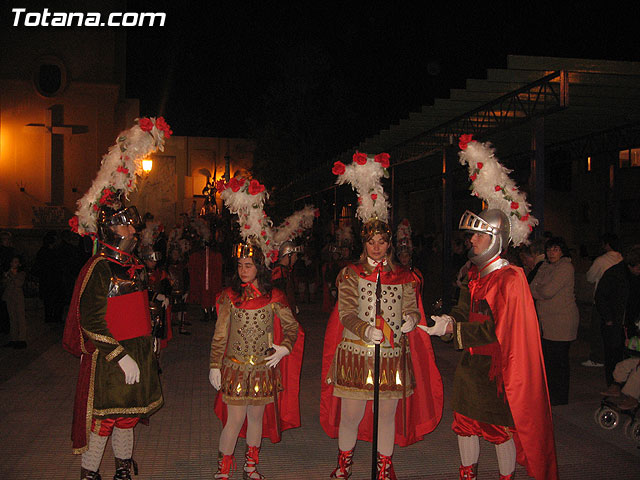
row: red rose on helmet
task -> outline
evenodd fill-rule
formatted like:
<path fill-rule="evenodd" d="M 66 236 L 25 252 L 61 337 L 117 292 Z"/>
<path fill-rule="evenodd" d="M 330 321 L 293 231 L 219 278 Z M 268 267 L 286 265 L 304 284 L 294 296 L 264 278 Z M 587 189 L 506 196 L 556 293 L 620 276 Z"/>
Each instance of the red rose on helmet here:
<path fill-rule="evenodd" d="M 495 186 L 495 191 L 497 192 L 502 190 L 502 188 L 498 185 Z"/>
<path fill-rule="evenodd" d="M 251 228 L 252 227 L 248 224 L 245 224 L 244 226 L 245 230 L 246 228 L 247 230 Z"/>
<path fill-rule="evenodd" d="M 340 175 L 344 174 L 346 168 L 344 164 L 345 163 L 339 162 L 341 161 L 336 161 L 332 169 L 332 173 L 335 175 Z"/>
<path fill-rule="evenodd" d="M 118 166 L 117 171 L 128 175 L 129 171 L 126 167 L 120 166 Z"/>
<path fill-rule="evenodd" d="M 476 175 L 475 173 L 473 174 L 469 177 L 471 181 L 475 181 L 477 177 L 477 173 Z"/>
<path fill-rule="evenodd" d="M 228 187 L 232 189 L 233 192 L 238 192 L 240 188 L 244 185 L 245 181 L 242 177 L 239 181 L 237 177 L 233 177 L 228 183 Z"/>
<path fill-rule="evenodd" d="M 225 183 L 224 179 L 220 179 L 215 182 L 215 187 L 218 192 L 223 192 L 227 187 Z"/>
<path fill-rule="evenodd" d="M 158 130 L 160 130 L 164 132 L 164 136 L 165 138 L 169 138 L 173 133 L 169 126 L 166 122 L 164 118 L 165 117 L 158 117 L 156 120 L 156 126 Z"/>
<path fill-rule="evenodd" d="M 375 194 L 371 194 L 371 199 L 375 201 L 376 199 L 377 201 L 377 194 L 373 193 Z"/>
<path fill-rule="evenodd" d="M 148 118 L 143 118 L 139 119 L 139 125 L 142 130 L 146 132 L 150 132 L 152 129 L 154 125 L 152 120 Z"/>
<path fill-rule="evenodd" d="M 260 184 L 257 179 L 253 179 L 250 183 L 248 190 L 248 192 L 252 195 L 256 195 L 261 192 L 265 190 L 265 186 Z"/>
<path fill-rule="evenodd" d="M 68 222 L 71 229 L 74 233 L 78 233 L 78 227 L 79 223 L 78 218 L 77 216 L 73 216 Z"/>
<path fill-rule="evenodd" d="M 517 202 L 511 202 L 511 209 L 516 210 L 519 208 L 519 203 Z"/>
<path fill-rule="evenodd" d="M 478 162 L 477 164 L 477 168 L 480 169 L 484 168 L 483 167 L 483 163 L 482 162 Z"/>
<path fill-rule="evenodd" d="M 473 135 L 469 134 L 462 134 L 459 140 L 459 148 L 462 150 L 466 150 L 468 143 L 472 142 L 473 140 Z"/>
<path fill-rule="evenodd" d="M 528 221 L 529 217 L 529 214 L 527 214 L 523 216 L 519 219 L 522 221 L 526 221 L 524 222 Z"/>
<path fill-rule="evenodd" d="M 390 164 L 390 155 L 387 153 L 381 153 L 376 155 L 375 154 L 374 161 L 381 164 L 383 168 L 388 168 Z"/>
<path fill-rule="evenodd" d="M 367 157 L 365 153 L 357 152 L 353 155 L 353 161 L 358 164 L 361 165 L 365 165 L 367 161 Z"/>
<path fill-rule="evenodd" d="M 317 218 L 320 216 L 320 211 L 319 209 L 315 209 L 314 212 L 314 217 Z"/>

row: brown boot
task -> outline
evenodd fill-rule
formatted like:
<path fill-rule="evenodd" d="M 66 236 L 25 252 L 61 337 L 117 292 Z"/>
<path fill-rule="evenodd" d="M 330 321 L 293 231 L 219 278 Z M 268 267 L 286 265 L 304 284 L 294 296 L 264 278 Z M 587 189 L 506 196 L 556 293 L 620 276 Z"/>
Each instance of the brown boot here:
<path fill-rule="evenodd" d="M 621 394 L 621 387 L 620 385 L 616 383 L 612 383 L 608 388 L 607 390 L 599 392 L 604 396 L 613 397 L 619 397 Z"/>
<path fill-rule="evenodd" d="M 351 475 L 351 471 L 353 460 L 354 449 L 346 451 L 339 450 L 338 462 L 337 466 L 331 474 L 330 478 L 344 479 L 348 479 Z"/>
<path fill-rule="evenodd" d="M 235 459 L 233 455 L 225 455 L 220 451 L 218 454 L 218 468 L 216 474 L 214 475 L 214 479 L 229 479 L 233 473 L 236 469 Z"/>
<path fill-rule="evenodd" d="M 257 465 L 259 462 L 259 457 L 260 447 L 256 446 L 251 446 L 247 445 L 247 448 L 245 454 L 245 461 L 243 469 L 243 480 L 263 480 L 266 478 L 257 471 Z"/>
<path fill-rule="evenodd" d="M 460 466 L 459 472 L 460 476 L 459 475 L 459 480 L 472 480 L 477 478 L 477 473 L 478 463 L 467 466 Z"/>
<path fill-rule="evenodd" d="M 397 480 L 393 467 L 392 456 L 386 456 L 377 451 L 377 465 L 378 471 L 377 480 Z"/>
<path fill-rule="evenodd" d="M 137 463 L 131 458 L 127 459 L 123 459 L 115 458 L 115 462 L 116 470 L 113 480 L 132 480 L 131 473 L 132 468 L 135 475 L 138 476 L 138 470 Z"/>
<path fill-rule="evenodd" d="M 81 480 L 101 480 L 101 475 L 96 471 L 91 471 L 81 467 Z"/>

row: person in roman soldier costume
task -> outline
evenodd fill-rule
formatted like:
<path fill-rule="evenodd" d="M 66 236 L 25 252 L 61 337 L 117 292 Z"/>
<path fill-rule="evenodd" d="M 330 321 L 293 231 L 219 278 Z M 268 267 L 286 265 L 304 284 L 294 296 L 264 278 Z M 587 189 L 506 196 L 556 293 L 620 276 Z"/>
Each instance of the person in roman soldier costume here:
<path fill-rule="evenodd" d="M 329 258 L 327 262 L 322 265 L 321 273 L 323 288 L 323 298 L 322 311 L 325 313 L 331 313 L 337 300 L 338 291 L 336 285 L 336 281 L 339 273 L 349 262 L 353 240 L 352 230 L 350 226 L 343 226 L 336 231 L 335 240 L 328 248 Z"/>
<path fill-rule="evenodd" d="M 411 236 L 411 226 L 408 220 L 405 218 L 400 223 L 397 228 L 396 239 L 396 255 L 400 264 L 401 265 L 411 271 L 415 278 L 416 284 L 416 293 L 419 305 L 422 305 L 423 296 L 424 278 L 422 273 L 418 268 L 413 265 L 413 244 Z"/>
<path fill-rule="evenodd" d="M 281 441 L 281 431 L 300 426 L 298 395 L 304 336 L 283 292 L 271 286 L 271 274 L 269 267 L 277 257 L 278 249 L 272 249 L 273 243 L 271 223 L 262 208 L 266 198 L 265 188 L 256 181 L 233 177 L 227 185 L 220 185 L 221 196 L 231 213 L 237 214 L 243 241 L 234 246 L 234 257 L 238 264 L 231 287 L 224 289 L 216 301 L 218 318 L 211 346 L 209 380 L 218 393 L 213 409 L 224 424 L 219 441 L 218 468 L 214 479 L 230 479 L 235 467 L 234 453 L 238 435 L 246 438 L 245 460 L 243 470 L 243 479 L 265 479 L 257 470 L 262 437 L 268 437 L 273 443 Z"/>
<path fill-rule="evenodd" d="M 434 316 L 435 325 L 425 330 L 433 336 L 452 332 L 455 347 L 463 351 L 454 377 L 453 400 L 454 419 L 452 429 L 457 434 L 461 460 L 460 479 L 476 479 L 481 436 L 495 445 L 501 479 L 513 479 L 516 461 L 526 466 L 529 475 L 537 479 L 557 479 L 558 475 L 551 413 L 538 323 L 534 304 L 524 272 L 501 257 L 511 241 L 514 246 L 524 243 L 537 220 L 532 216 L 525 197 L 508 176 L 508 171 L 498 162 L 490 145 L 474 142 L 470 136 L 462 136 L 460 162 L 469 166 L 473 194 L 487 202 L 487 208 L 477 215 L 469 211 L 464 212 L 459 224 L 461 230 L 472 233 L 470 259 L 472 263 L 466 283 L 461 290 L 458 304 L 448 315 Z"/>
<path fill-rule="evenodd" d="M 154 350 L 159 361 L 160 350 L 167 347 L 168 341 L 172 339 L 171 320 L 172 314 L 170 300 L 172 289 L 171 281 L 168 272 L 161 262 L 163 258 L 162 253 L 156 250 L 153 245 L 142 246 L 140 252 L 140 256 L 147 270 L 149 302 L 152 322 L 152 334 L 155 340 L 154 346 Z M 144 237 L 145 232 L 141 233 Z"/>
<path fill-rule="evenodd" d="M 331 478 L 349 478 L 352 474 L 353 453 L 357 440 L 377 441 L 376 479 L 396 479 L 392 459 L 394 444 L 405 446 L 420 440 L 437 426 L 442 414 L 443 390 L 440 374 L 436 366 L 429 336 L 415 327 L 425 323 L 425 317 L 416 297 L 416 282 L 412 272 L 394 263 L 386 197 L 380 181 L 389 164 L 389 154 L 380 154 L 371 159 L 362 153 L 356 153 L 352 164 L 347 166 L 337 161 L 332 171 L 339 176 L 337 183 L 350 182 L 359 193 L 357 216 L 364 221 L 361 234 L 364 250 L 359 261 L 343 268 L 337 279 L 338 300 L 327 325 L 324 344 L 320 419 L 324 430 L 332 438 L 338 437 L 338 464 L 331 474 Z M 380 376 L 375 378 L 375 344 L 379 344 Z M 379 386 L 379 406 L 373 405 L 376 382 Z M 378 412 L 378 431 L 372 431 L 376 421 L 371 409 Z"/>
<path fill-rule="evenodd" d="M 272 270 L 272 285 L 285 293 L 291 310 L 297 315 L 299 312 L 296 301 L 296 290 L 293 275 L 293 267 L 298 259 L 298 255 L 302 252 L 302 245 L 296 245 L 291 241 L 287 241 L 279 247 L 278 261 Z"/>
<path fill-rule="evenodd" d="M 123 200 L 135 186 L 136 175 L 142 173 L 142 159 L 157 149 L 163 148 L 165 138 L 170 137 L 171 131 L 163 118 L 139 118 L 137 125 L 119 135 L 116 143 L 103 158 L 100 170 L 90 189 L 78 202 L 78 210 L 69 223 L 74 232 L 95 237 L 98 251 L 84 266 L 77 279 L 64 331 L 63 344 L 67 350 L 81 359 L 75 398 L 72 431 L 73 452 L 82 455 L 81 480 L 100 480 L 99 468 L 107 441 L 111 436 L 116 466 L 114 480 L 131 479 L 131 469 L 137 474 L 137 466 L 133 459 L 133 429 L 141 419 L 147 419 L 164 404 L 153 347 L 145 268 L 132 253 L 137 241 L 136 232 L 141 220 L 135 206 L 123 206 Z"/>

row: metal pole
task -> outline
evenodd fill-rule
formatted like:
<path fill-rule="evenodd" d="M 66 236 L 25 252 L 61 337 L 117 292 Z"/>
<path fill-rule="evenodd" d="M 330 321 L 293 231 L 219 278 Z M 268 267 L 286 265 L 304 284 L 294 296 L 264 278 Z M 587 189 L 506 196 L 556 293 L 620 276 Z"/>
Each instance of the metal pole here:
<path fill-rule="evenodd" d="M 380 361 L 380 344 L 375 344 L 374 351 L 374 376 L 373 419 L 372 446 L 372 463 L 371 480 L 376 480 L 377 476 L 377 455 L 378 433 L 379 396 Z M 381 293 L 381 277 L 379 272 L 378 274 L 376 288 L 376 319 L 374 323 L 375 328 L 378 328 L 377 320 L 381 313 L 380 301 Z"/>

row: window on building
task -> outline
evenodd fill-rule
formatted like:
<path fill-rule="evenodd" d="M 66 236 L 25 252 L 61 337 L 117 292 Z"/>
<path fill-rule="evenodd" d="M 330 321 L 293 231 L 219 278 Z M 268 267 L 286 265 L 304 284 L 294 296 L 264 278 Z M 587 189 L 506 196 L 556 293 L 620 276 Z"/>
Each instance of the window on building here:
<path fill-rule="evenodd" d="M 640 167 L 640 148 L 632 148 L 619 151 L 619 167 L 622 168 L 636 167 Z"/>

